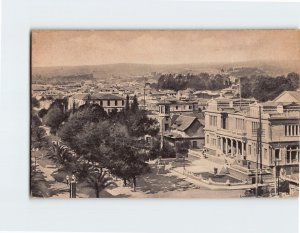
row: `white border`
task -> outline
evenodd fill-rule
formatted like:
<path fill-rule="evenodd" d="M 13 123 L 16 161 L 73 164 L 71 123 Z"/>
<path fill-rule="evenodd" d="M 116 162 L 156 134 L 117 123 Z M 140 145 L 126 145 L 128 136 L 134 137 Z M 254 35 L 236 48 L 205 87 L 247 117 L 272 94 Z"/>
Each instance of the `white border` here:
<path fill-rule="evenodd" d="M 298 199 L 280 200 L 221 200 L 195 199 L 191 200 L 175 199 L 152 199 L 146 200 L 126 199 L 74 200 L 29 200 L 28 150 L 29 136 L 29 39 L 30 29 L 123 29 L 178 28 L 182 29 L 251 28 L 298 28 L 300 24 L 300 3 L 264 3 L 254 2 L 250 3 L 226 2 L 213 3 L 189 1 L 110 1 L 86 0 L 4 0 L 2 7 L 2 37 L 0 95 L 0 140 L 1 144 L 0 157 L 0 230 L 86 231 L 153 232 L 228 232 L 235 233 L 284 232 L 295 233 L 298 228 Z"/>

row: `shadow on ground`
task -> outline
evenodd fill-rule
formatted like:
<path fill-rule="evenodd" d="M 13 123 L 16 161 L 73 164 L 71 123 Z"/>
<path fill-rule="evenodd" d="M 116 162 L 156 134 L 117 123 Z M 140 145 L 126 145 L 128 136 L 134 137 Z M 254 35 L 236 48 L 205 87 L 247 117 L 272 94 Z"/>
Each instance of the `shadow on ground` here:
<path fill-rule="evenodd" d="M 168 172 L 164 174 L 156 174 L 156 171 L 155 166 L 152 166 L 152 173 L 146 174 L 138 178 L 137 182 L 137 186 L 136 190 L 139 191 L 143 192 L 146 194 L 154 194 L 160 192 L 180 191 L 184 191 L 190 189 L 199 189 L 198 187 L 191 183 L 181 178 L 178 178 L 178 176 L 172 175 Z"/>

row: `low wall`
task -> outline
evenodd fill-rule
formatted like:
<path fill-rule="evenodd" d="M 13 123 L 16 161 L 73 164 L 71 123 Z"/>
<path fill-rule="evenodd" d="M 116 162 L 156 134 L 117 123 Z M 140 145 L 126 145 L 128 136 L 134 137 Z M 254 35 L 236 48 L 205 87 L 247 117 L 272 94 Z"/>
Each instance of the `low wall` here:
<path fill-rule="evenodd" d="M 230 182 L 228 179 L 225 183 L 212 181 L 211 178 L 207 179 L 205 179 L 200 175 L 195 175 L 194 173 L 187 170 L 185 170 L 182 174 L 187 176 L 188 177 L 195 179 L 209 185 L 222 186 L 235 186 L 244 185 L 248 183 L 243 181 L 242 182 L 236 183 L 230 183 Z"/>
<path fill-rule="evenodd" d="M 243 170 L 240 170 L 231 166 L 229 166 L 228 169 L 229 173 L 231 176 L 243 181 L 249 184 L 251 184 L 253 183 L 253 179 L 255 179 L 256 175 L 256 173 L 252 171 L 247 171 L 246 167 L 245 169 L 244 167 Z M 272 181 L 273 179 L 273 175 L 270 173 L 263 173 L 262 176 L 264 181 L 267 182 Z"/>

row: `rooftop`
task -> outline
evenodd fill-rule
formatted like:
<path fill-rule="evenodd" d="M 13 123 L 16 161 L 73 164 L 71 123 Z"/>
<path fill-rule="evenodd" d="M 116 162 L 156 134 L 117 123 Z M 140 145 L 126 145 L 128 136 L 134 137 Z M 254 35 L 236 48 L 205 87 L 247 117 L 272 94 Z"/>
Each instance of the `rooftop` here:
<path fill-rule="evenodd" d="M 89 94 L 85 93 L 77 93 L 79 94 L 75 94 L 71 97 L 74 99 L 79 100 L 85 100 Z"/>
<path fill-rule="evenodd" d="M 96 100 L 125 100 L 125 98 L 123 98 L 123 97 L 111 94 L 106 94 L 94 93 L 96 94 L 89 95 L 85 98 L 87 99 Z"/>
<path fill-rule="evenodd" d="M 277 102 L 277 100 L 281 98 L 282 96 L 287 95 L 288 95 L 298 102 L 300 102 L 300 92 L 298 91 L 285 91 L 283 92 L 277 97 L 272 101 Z M 289 101 L 291 102 L 294 100 Z"/>
<path fill-rule="evenodd" d="M 184 131 L 189 128 L 194 121 L 198 119 L 197 118 L 192 116 L 179 115 L 172 125 L 171 128 L 181 131 Z"/>

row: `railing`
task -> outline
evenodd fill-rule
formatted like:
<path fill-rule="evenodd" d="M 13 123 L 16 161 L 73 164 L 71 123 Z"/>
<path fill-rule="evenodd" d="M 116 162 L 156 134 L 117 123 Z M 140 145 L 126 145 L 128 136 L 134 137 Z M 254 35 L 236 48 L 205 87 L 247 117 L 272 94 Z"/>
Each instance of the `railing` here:
<path fill-rule="evenodd" d="M 256 169 L 250 169 L 237 165 L 231 165 L 230 168 L 238 172 L 242 172 L 247 174 L 250 175 L 256 174 Z M 261 170 L 261 174 L 270 174 L 272 173 L 270 169 L 266 168 Z"/>
<path fill-rule="evenodd" d="M 245 137 L 247 134 L 245 130 L 240 131 L 232 130 L 221 128 L 217 128 L 218 131 L 231 135 L 236 135 L 240 136 Z"/>

